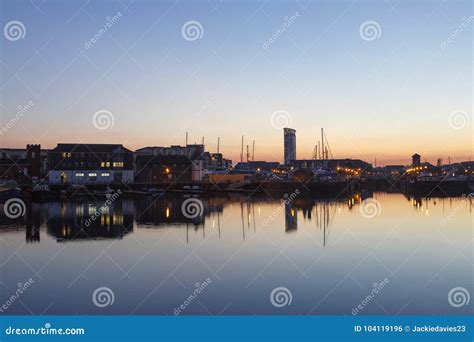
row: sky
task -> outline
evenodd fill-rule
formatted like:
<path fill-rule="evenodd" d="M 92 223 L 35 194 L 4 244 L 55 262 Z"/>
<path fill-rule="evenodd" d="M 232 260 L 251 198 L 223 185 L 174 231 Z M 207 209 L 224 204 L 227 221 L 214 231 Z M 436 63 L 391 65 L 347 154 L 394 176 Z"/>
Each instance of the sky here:
<path fill-rule="evenodd" d="M 445 162 L 471 159 L 473 126 L 472 29 L 474 21 L 471 1 L 374 1 L 149 1 L 0 0 L 0 23 L 4 32 L 0 39 L 0 147 L 23 147 L 29 143 L 39 143 L 45 148 L 53 148 L 58 142 L 121 143 L 132 150 L 146 146 L 166 146 L 185 143 L 185 132 L 189 132 L 189 143 L 200 143 L 204 137 L 207 150 L 215 153 L 220 136 L 220 151 L 228 158 L 239 161 L 242 134 L 246 145 L 255 140 L 255 160 L 283 161 L 283 126 L 293 127 L 297 132 L 297 159 L 310 159 L 323 126 L 334 158 L 360 158 L 379 165 L 397 163 L 408 164 L 413 152 L 434 163 L 438 157 Z M 22 23 L 19 36 L 9 31 L 12 21 Z"/>

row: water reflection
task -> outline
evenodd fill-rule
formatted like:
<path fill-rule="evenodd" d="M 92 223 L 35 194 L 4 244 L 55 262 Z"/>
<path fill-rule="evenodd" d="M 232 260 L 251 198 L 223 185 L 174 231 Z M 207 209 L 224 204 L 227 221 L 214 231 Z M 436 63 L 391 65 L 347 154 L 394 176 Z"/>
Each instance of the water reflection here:
<path fill-rule="evenodd" d="M 363 192 L 336 199 L 298 196 L 293 199 L 235 195 L 221 196 L 176 196 L 132 198 L 121 197 L 109 205 L 105 200 L 83 199 L 66 202 L 26 203 L 25 216 L 14 220 L 0 215 L 0 261 L 1 281 L 12 290 L 19 281 L 35 276 L 35 287 L 22 300 L 36 315 L 48 308 L 47 314 L 101 314 L 89 299 L 95 289 L 102 286 L 112 287 L 118 299 L 107 314 L 170 314 L 186 298 L 197 282 L 212 277 L 212 289 L 198 300 L 214 314 L 226 308 L 225 314 L 348 314 L 369 294 L 373 284 L 387 278 L 391 281 L 373 305 L 363 310 L 365 314 L 467 314 L 468 307 L 457 310 L 447 303 L 446 297 L 449 290 L 458 286 L 469 287 L 472 282 L 472 198 L 431 198 L 407 197 L 397 194 Z M 294 303 L 284 311 L 275 308 L 268 300 L 270 291 L 278 286 L 290 288 L 294 295 Z M 202 202 L 202 215 L 191 217 L 182 212 L 182 205 L 190 198 Z M 382 209 L 381 214 L 371 219 L 361 214 L 366 200 L 378 200 Z M 199 304 L 187 308 L 187 314 L 209 314 Z M 19 304 L 9 309 L 10 314 L 29 313 Z M 9 297 L 5 291 L 0 297 L 0 303 Z"/>
<path fill-rule="evenodd" d="M 104 200 L 81 199 L 73 202 L 26 203 L 26 212 L 23 218 L 12 220 L 5 217 L 0 227 L 4 229 L 18 228 L 24 226 L 26 229 L 26 243 L 38 243 L 41 241 L 40 234 L 40 227 L 46 226 L 48 234 L 54 237 L 58 242 L 69 241 L 80 241 L 92 239 L 120 239 L 133 230 L 134 212 L 134 204 L 132 200 L 128 199 L 113 202 L 112 204 L 106 204 Z"/>
<path fill-rule="evenodd" d="M 182 206 L 186 198 L 182 197 L 168 197 L 159 199 L 152 197 L 146 197 L 136 201 L 136 221 L 139 226 L 152 227 L 160 227 L 172 225 L 179 226 L 187 224 L 192 224 L 197 226 L 204 225 L 205 217 L 217 210 L 223 211 L 223 204 L 218 208 L 212 205 L 209 200 L 200 199 L 201 203 L 203 203 L 203 214 L 193 218 L 185 216 L 182 209 Z"/>
<path fill-rule="evenodd" d="M 221 218 L 226 208 L 238 205 L 242 232 L 242 239 L 245 240 L 250 230 L 256 231 L 260 227 L 280 216 L 280 211 L 284 218 L 284 229 L 287 234 L 298 230 L 298 212 L 302 219 L 310 222 L 314 219 L 316 228 L 322 231 L 323 246 L 326 244 L 336 213 L 341 213 L 341 208 L 346 208 L 351 211 L 358 207 L 365 199 L 374 197 L 372 192 L 363 192 L 336 199 L 315 198 L 300 196 L 289 201 L 287 196 L 278 199 L 267 197 L 248 197 L 240 195 L 216 196 L 211 197 L 185 196 L 145 197 L 138 199 L 123 198 L 109 203 L 104 200 L 82 199 L 75 201 L 38 203 L 26 202 L 26 214 L 18 219 L 9 219 L 4 216 L 0 216 L 0 229 L 6 230 L 26 228 L 26 243 L 37 243 L 41 242 L 40 227 L 44 224 L 47 228 L 47 233 L 56 238 L 57 242 L 102 239 L 121 239 L 134 230 L 134 223 L 141 229 L 157 229 L 167 227 L 186 228 L 186 241 L 189 242 L 189 230 L 201 231 L 205 238 L 206 220 L 211 220 L 211 227 L 217 229 L 219 238 L 221 237 Z M 444 212 L 453 206 L 453 201 L 458 202 L 460 198 L 435 198 L 405 197 L 417 211 L 423 211 L 428 217 L 430 206 L 441 204 Z M 196 198 L 202 205 L 202 214 L 191 218 L 183 212 L 183 203 L 190 198 Z M 277 205 L 263 222 L 257 223 L 256 208 L 259 217 L 264 205 Z M 463 198 L 460 203 L 469 202 L 468 208 L 472 212 L 472 198 Z"/>

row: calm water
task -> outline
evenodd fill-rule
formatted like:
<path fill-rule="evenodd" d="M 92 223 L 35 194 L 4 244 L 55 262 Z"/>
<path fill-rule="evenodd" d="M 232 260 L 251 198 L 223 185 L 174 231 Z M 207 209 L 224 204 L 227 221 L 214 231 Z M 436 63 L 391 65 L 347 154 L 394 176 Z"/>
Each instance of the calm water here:
<path fill-rule="evenodd" d="M 185 196 L 156 199 L 148 198 L 140 200 L 118 199 L 99 215 L 93 215 L 104 205 L 104 200 L 80 200 L 64 203 L 27 204 L 25 216 L 14 220 L 0 216 L 0 306 L 14 294 L 18 285 L 32 278 L 34 282 L 4 310 L 5 314 L 175 314 L 181 305 L 180 314 L 314 314 L 352 315 L 355 308 L 360 304 L 359 314 L 441 314 L 452 315 L 472 313 L 472 303 L 458 308 L 449 305 L 448 292 L 455 287 L 464 287 L 473 295 L 473 258 L 472 201 L 464 198 L 411 199 L 399 194 L 376 193 L 359 195 L 337 201 L 296 197 L 284 203 L 280 199 L 233 197 L 199 197 L 204 209 L 203 216 L 188 219 L 181 211 Z M 93 299 L 94 290 L 106 286 L 113 294 L 113 303 L 104 307 L 95 306 Z M 286 289 L 281 297 L 284 306 L 272 304 L 271 292 L 280 286 Z"/>

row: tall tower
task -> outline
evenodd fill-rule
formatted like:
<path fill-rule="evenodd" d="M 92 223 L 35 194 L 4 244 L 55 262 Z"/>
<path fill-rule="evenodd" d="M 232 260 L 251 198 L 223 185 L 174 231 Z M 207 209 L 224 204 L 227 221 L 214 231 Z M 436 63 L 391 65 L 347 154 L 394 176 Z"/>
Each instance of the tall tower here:
<path fill-rule="evenodd" d="M 296 130 L 289 128 L 284 128 L 284 164 L 288 166 L 291 162 L 291 161 L 296 159 Z"/>

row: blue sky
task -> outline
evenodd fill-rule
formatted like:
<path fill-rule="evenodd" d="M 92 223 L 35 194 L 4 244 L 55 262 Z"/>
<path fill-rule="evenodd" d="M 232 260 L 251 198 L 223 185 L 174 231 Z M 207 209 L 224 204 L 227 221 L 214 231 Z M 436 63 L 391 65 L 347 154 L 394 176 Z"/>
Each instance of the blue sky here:
<path fill-rule="evenodd" d="M 208 150 L 215 150 L 217 137 L 221 136 L 221 151 L 234 160 L 239 159 L 241 135 L 245 135 L 246 143 L 256 140 L 256 159 L 282 160 L 282 129 L 271 121 L 272 113 L 283 109 L 297 132 L 298 158 L 310 158 L 321 127 L 325 128 L 334 157 L 355 157 L 383 163 L 404 162 L 416 151 L 433 162 L 438 157 L 467 160 L 472 154 L 472 6 L 470 1 L 224 1 L 32 1 L 3 1 L 0 8 L 2 28 L 12 20 L 20 21 L 26 29 L 25 38 L 13 41 L 1 37 L 1 125 L 6 125 L 16 114 L 18 106 L 33 101 L 34 105 L 0 137 L 2 147 L 16 147 L 35 142 L 51 148 L 58 142 L 120 142 L 133 149 L 151 145 L 184 144 L 185 131 L 189 131 L 190 142 L 199 142 L 204 135 Z M 187 21 L 197 21 L 203 27 L 202 38 L 190 41 L 183 38 L 182 27 Z M 99 131 L 93 124 L 93 115 L 100 110 L 106 110 L 113 114 L 114 125 Z M 373 40 L 362 40 L 359 28 L 366 21 L 377 22 L 380 36 Z M 86 50 L 85 44 L 105 26 L 107 20 L 120 13 L 120 18 Z M 462 111 L 467 123 L 453 128 L 450 118 L 453 111 Z M 275 34 L 277 38 L 266 49 L 262 46 Z M 291 23 L 282 31 L 285 21 L 293 17 Z M 447 46 L 441 44 L 454 35 Z"/>

